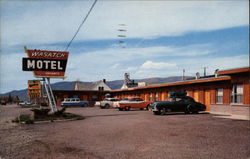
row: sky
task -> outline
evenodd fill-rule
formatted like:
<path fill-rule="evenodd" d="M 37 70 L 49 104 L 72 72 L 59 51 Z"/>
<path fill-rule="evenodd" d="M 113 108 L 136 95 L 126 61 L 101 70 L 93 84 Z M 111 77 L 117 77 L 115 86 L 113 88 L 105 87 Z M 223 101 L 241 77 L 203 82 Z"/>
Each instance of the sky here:
<path fill-rule="evenodd" d="M 228 69 L 249 66 L 249 4 L 248 0 L 216 0 L 210 1 L 206 0 L 174 1 L 168 0 L 154 1 L 146 0 L 142 1 L 126 0 L 113 1 L 111 0 L 98 0 L 92 11 L 71 45 L 68 50 L 70 52 L 66 72 L 66 81 L 96 81 L 104 79 L 108 81 L 122 79 L 125 72 L 129 72 L 132 79 L 158 77 L 181 76 L 184 68 L 186 76 L 195 76 L 196 71 L 202 73 L 205 66 L 208 74 L 213 74 L 216 69 Z M 55 0 L 49 1 L 23 0 L 8 1 L 0 0 L 1 12 L 1 21 L 0 26 L 1 40 L 0 69 L 0 93 L 27 88 L 27 80 L 32 80 L 36 79 L 31 72 L 26 72 L 22 71 L 22 58 L 27 56 L 23 48 L 25 45 L 29 49 L 64 51 L 93 3 L 94 0 L 81 1 L 77 0 Z M 64 81 L 62 79 L 52 79 L 52 82 Z M 117 31 L 123 28 L 126 32 Z M 118 37 L 118 35 L 126 35 L 126 37 Z M 124 41 L 124 43 L 119 43 L 119 41 Z"/>

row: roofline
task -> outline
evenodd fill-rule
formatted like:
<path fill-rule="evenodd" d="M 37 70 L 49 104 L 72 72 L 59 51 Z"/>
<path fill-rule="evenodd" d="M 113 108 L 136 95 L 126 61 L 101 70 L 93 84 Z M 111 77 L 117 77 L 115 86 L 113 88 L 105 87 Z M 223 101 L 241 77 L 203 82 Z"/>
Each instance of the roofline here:
<path fill-rule="evenodd" d="M 218 75 L 227 75 L 239 73 L 250 72 L 250 67 L 243 67 L 239 68 L 236 68 L 232 69 L 222 70 L 218 72 Z"/>
<path fill-rule="evenodd" d="M 108 90 L 104 91 L 94 90 L 53 90 L 53 92 L 63 92 L 61 91 L 68 92 L 95 92 L 100 93 L 101 92 L 106 93 L 111 91 Z"/>
<path fill-rule="evenodd" d="M 140 87 L 124 89 L 114 90 L 109 91 L 111 92 L 117 92 L 128 91 L 144 89 L 156 88 L 163 87 L 176 86 L 180 85 L 184 85 L 200 83 L 206 83 L 211 82 L 224 81 L 231 80 L 231 77 L 229 76 L 220 76 L 222 77 L 213 78 L 215 77 L 211 78 L 206 78 L 195 80 L 184 81 L 171 83 L 167 83 L 163 84 L 155 85 Z"/>

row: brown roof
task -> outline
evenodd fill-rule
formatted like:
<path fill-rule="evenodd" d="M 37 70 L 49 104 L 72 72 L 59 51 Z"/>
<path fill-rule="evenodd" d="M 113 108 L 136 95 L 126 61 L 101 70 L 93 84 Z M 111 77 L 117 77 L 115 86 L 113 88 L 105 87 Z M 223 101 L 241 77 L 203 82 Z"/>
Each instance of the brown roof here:
<path fill-rule="evenodd" d="M 214 77 L 210 78 L 206 78 L 195 80 L 184 81 L 171 83 L 168 83 L 156 85 L 147 86 L 143 87 L 130 88 L 126 89 L 114 90 L 110 91 L 113 92 L 128 91 L 133 90 L 146 89 L 153 88 L 166 87 L 170 86 L 185 85 L 191 84 L 202 83 L 212 82 L 221 81 L 231 80 L 231 77 L 227 76 L 224 76 L 215 78 Z"/>
<path fill-rule="evenodd" d="M 250 72 L 250 67 L 244 67 L 242 68 L 238 68 L 227 70 L 223 70 L 219 71 L 218 75 L 226 75 L 240 73 L 246 72 Z"/>

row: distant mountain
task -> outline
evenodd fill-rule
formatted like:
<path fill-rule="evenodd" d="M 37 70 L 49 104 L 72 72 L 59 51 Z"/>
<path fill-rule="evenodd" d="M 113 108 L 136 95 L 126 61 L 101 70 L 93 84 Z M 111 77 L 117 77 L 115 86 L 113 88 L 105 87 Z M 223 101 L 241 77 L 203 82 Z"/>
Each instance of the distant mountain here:
<path fill-rule="evenodd" d="M 155 84 L 168 83 L 180 81 L 182 80 L 182 76 L 172 76 L 174 77 L 160 78 L 156 77 L 154 78 L 136 79 L 133 80 L 136 82 L 146 82 L 150 84 Z M 74 88 L 74 82 L 76 81 L 69 81 L 67 82 L 59 82 L 52 84 L 52 89 L 57 90 L 73 90 Z M 1 96 L 9 96 L 10 93 L 13 96 L 18 96 L 20 100 L 26 100 L 28 99 L 27 94 L 27 89 L 24 89 L 20 90 L 15 90 L 7 93 L 1 94 L 0 95 Z M 116 80 L 112 81 L 107 81 L 107 83 L 112 90 L 119 89 L 121 88 L 123 84 L 123 80 Z M 189 78 L 193 78 L 191 77 L 186 77 L 186 79 Z M 85 82 L 88 83 L 90 82 Z M 83 83 L 85 83 L 84 81 Z"/>
<path fill-rule="evenodd" d="M 138 79 L 134 79 L 135 82 L 145 82 L 151 85 L 166 83 L 168 83 L 180 81 L 182 80 L 182 76 L 175 76 L 171 77 L 162 78 L 156 77 L 152 78 Z M 119 89 L 122 87 L 124 81 L 122 80 L 115 80 L 113 81 L 107 81 L 107 83 L 110 87 L 112 90 Z M 191 76 L 187 76 L 189 77 L 186 77 L 186 79 L 189 78 L 191 78 Z"/>

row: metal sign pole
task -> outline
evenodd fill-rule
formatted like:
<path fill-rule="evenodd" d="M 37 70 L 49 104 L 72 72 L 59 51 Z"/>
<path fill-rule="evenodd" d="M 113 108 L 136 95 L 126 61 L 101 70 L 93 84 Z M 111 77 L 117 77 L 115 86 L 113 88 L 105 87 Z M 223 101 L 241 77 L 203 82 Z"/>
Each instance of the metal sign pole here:
<path fill-rule="evenodd" d="M 56 104 L 56 103 L 52 89 L 50 82 L 50 78 L 47 78 L 49 89 L 49 90 L 51 97 L 53 107 L 56 113 L 58 110 Z"/>
<path fill-rule="evenodd" d="M 50 95 L 49 94 L 47 85 L 46 80 L 47 79 L 43 78 L 45 90 L 46 90 L 47 97 L 49 101 L 49 105 L 51 108 L 52 112 L 54 112 L 51 101 Z"/>
<path fill-rule="evenodd" d="M 49 79 L 48 77 L 46 82 L 46 78 L 43 78 L 44 82 L 44 84 L 47 95 L 49 102 L 50 108 L 51 106 L 51 111 L 54 113 L 58 111 L 57 107 L 56 106 L 55 101 L 52 90 L 50 84 Z M 47 83 L 48 81 L 48 85 Z"/>

